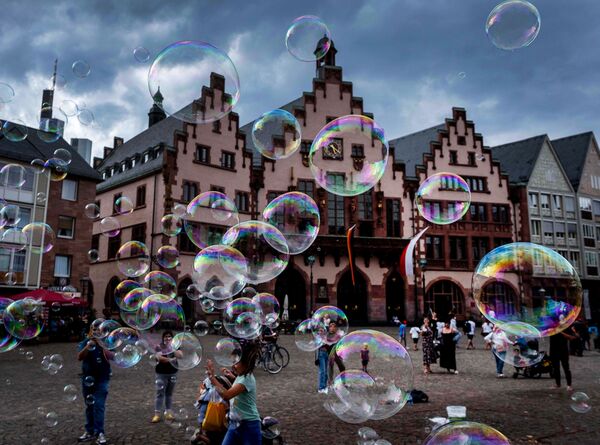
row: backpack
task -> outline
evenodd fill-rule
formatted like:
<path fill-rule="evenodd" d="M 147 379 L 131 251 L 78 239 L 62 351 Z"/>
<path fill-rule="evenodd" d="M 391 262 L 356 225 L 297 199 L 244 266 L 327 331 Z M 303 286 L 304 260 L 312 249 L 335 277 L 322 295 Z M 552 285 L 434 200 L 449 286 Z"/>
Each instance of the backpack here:
<path fill-rule="evenodd" d="M 414 389 L 410 393 L 411 398 L 413 403 L 427 403 L 429 400 L 428 395 L 422 391 Z"/>

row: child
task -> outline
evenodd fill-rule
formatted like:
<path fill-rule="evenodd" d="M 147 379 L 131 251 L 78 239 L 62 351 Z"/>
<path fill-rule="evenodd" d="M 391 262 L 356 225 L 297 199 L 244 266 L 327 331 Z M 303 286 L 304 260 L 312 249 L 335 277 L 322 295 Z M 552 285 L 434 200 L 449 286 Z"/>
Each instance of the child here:
<path fill-rule="evenodd" d="M 192 445 L 211 444 L 220 444 L 225 436 L 225 431 L 220 432 L 216 431 L 203 431 L 202 426 L 206 413 L 211 394 L 210 391 L 213 387 L 209 378 L 207 376 L 199 387 L 199 392 L 194 405 L 197 408 L 199 412 L 198 416 L 199 428 L 191 439 Z M 226 389 L 230 388 L 235 376 L 229 371 L 225 369 L 221 369 L 224 375 L 216 377 L 221 384 Z"/>
<path fill-rule="evenodd" d="M 407 324 L 406 320 L 403 320 L 399 327 L 399 339 L 401 343 L 405 348 L 406 346 L 406 328 Z"/>
<path fill-rule="evenodd" d="M 363 343 L 363 348 L 361 351 L 361 359 L 363 372 L 367 373 L 368 375 L 368 369 L 367 369 L 369 361 L 369 348 L 367 343 Z"/>
<path fill-rule="evenodd" d="M 417 347 L 420 335 L 420 330 L 418 327 L 414 326 L 410 329 L 410 334 L 412 338 L 413 342 L 413 350 L 416 351 L 418 350 L 418 347 Z"/>

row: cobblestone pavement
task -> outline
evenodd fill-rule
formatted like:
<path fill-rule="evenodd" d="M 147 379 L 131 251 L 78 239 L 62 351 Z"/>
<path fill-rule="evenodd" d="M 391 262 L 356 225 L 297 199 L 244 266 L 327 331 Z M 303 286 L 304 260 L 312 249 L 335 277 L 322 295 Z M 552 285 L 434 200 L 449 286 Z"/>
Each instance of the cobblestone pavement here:
<path fill-rule="evenodd" d="M 429 394 L 430 403 L 407 406 L 391 419 L 367 423 L 393 444 L 421 444 L 427 435 L 428 418 L 444 415 L 446 405 L 466 405 L 469 420 L 485 422 L 505 433 L 513 444 L 600 444 L 600 353 L 586 351 L 584 357 L 570 357 L 575 389 L 591 396 L 592 410 L 585 414 L 575 413 L 570 407 L 570 399 L 565 389 L 551 390 L 552 382 L 548 377 L 537 379 L 496 379 L 492 353 L 482 350 L 482 339 L 477 336 L 476 351 L 465 351 L 466 340 L 462 338 L 457 357 L 460 375 L 452 375 L 440 371 L 434 366 L 434 375 L 424 376 L 421 371 L 421 351 L 411 352 L 415 368 L 415 386 Z M 34 358 L 29 360 L 17 351 L 0 354 L 0 444 L 39 444 L 42 438 L 47 438 L 50 444 L 73 444 L 83 429 L 83 402 L 80 395 L 75 402 L 65 402 L 62 397 L 63 387 L 71 382 L 79 387 L 79 365 L 75 357 L 76 345 L 65 343 L 28 346 L 23 349 L 33 352 Z M 354 444 L 359 425 L 343 424 L 322 408 L 323 396 L 316 393 L 317 372 L 313 354 L 300 351 L 295 347 L 292 336 L 283 336 L 279 341 L 292 352 L 291 364 L 278 375 L 269 375 L 260 369 L 256 371 L 260 414 L 275 416 L 281 421 L 283 436 L 288 444 Z M 203 376 L 203 368 L 180 372 L 175 394 L 176 409 L 186 408 L 190 415 L 189 420 L 169 425 L 162 423 L 155 425 L 148 423 L 152 414 L 154 371 L 145 358 L 133 370 L 114 369 L 107 405 L 106 432 L 111 444 L 189 444 L 185 431 L 186 426 L 195 425 L 193 402 L 198 385 Z M 65 367 L 54 377 L 40 369 L 42 355 L 60 353 L 65 359 Z M 49 428 L 37 412 L 38 406 L 57 413 L 59 423 Z M 218 337 L 210 336 L 203 339 L 205 358 L 210 355 Z"/>

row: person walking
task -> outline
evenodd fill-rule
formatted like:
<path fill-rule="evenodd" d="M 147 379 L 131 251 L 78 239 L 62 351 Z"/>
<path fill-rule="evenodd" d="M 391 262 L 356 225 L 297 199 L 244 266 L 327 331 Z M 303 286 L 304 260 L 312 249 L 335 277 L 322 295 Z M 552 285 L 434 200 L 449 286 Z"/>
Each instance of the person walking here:
<path fill-rule="evenodd" d="M 430 325 L 430 321 L 428 318 L 424 318 L 424 321 L 420 331 L 421 336 L 423 340 L 422 344 L 423 356 L 423 368 L 424 374 L 431 374 L 432 372 L 430 366 L 432 363 L 436 363 L 437 358 L 433 343 L 434 335 L 433 331 Z"/>
<path fill-rule="evenodd" d="M 78 442 L 87 442 L 95 440 L 97 445 L 103 445 L 107 443 L 104 426 L 106 399 L 107 399 L 111 374 L 110 360 L 114 357 L 114 353 L 106 349 L 98 342 L 97 338 L 100 334 L 99 327 L 91 327 L 85 339 L 78 345 L 78 360 L 82 362 L 82 388 L 84 400 L 86 407 L 85 411 L 86 421 L 84 434 L 78 438 Z"/>
<path fill-rule="evenodd" d="M 416 351 L 418 350 L 418 343 L 420 334 L 420 330 L 417 326 L 413 326 L 410 330 L 410 334 L 413 342 L 413 350 Z"/>
<path fill-rule="evenodd" d="M 503 370 L 506 356 L 509 347 L 514 344 L 509 340 L 504 331 L 497 327 L 494 328 L 484 339 L 488 345 L 489 344 L 496 362 L 496 368 L 497 378 L 504 378 Z"/>
<path fill-rule="evenodd" d="M 441 339 L 440 358 L 440 367 L 446 369 L 450 373 L 458 374 L 456 363 L 456 344 L 454 340 L 457 330 L 451 327 L 450 321 L 446 321 L 441 332 L 442 341 Z"/>
<path fill-rule="evenodd" d="M 577 335 L 572 326 L 563 331 L 563 332 L 550 336 L 550 357 L 553 368 L 553 374 L 555 381 L 554 389 L 557 389 L 561 387 L 561 380 L 560 369 L 561 363 L 563 368 L 567 385 L 567 391 L 572 391 L 572 376 L 569 364 L 569 341 L 577 339 Z"/>
<path fill-rule="evenodd" d="M 467 350 L 471 349 L 475 349 L 473 342 L 474 337 L 475 333 L 476 327 L 475 321 L 471 318 L 466 322 L 467 328 L 468 326 L 467 332 L 468 342 L 467 346 Z"/>
<path fill-rule="evenodd" d="M 172 363 L 183 354 L 179 351 L 174 351 L 172 347 L 173 333 L 168 330 L 163 332 L 161 342 L 156 348 L 156 358 L 158 362 L 155 368 L 155 385 L 156 389 L 155 404 L 155 411 L 150 423 L 156 423 L 160 422 L 164 406 L 165 419 L 171 422 L 175 418 L 172 412 L 172 400 L 173 394 L 177 380 L 177 369 Z"/>
<path fill-rule="evenodd" d="M 485 319 L 482 325 L 482 330 L 481 334 L 484 338 L 486 337 L 492 332 L 493 328 L 493 324 L 492 324 L 486 319 Z M 491 343 L 485 342 L 485 349 L 487 350 L 491 349 Z"/>
<path fill-rule="evenodd" d="M 399 336 L 399 340 L 406 348 L 406 330 L 407 324 L 406 320 L 404 320 L 400 323 L 398 332 Z"/>
<path fill-rule="evenodd" d="M 436 312 L 431 312 L 430 322 L 430 326 L 433 332 L 433 337 L 434 339 L 438 338 L 438 318 Z"/>
<path fill-rule="evenodd" d="M 248 343 L 243 346 L 240 361 L 232 366 L 236 377 L 231 388 L 226 389 L 217 378 L 212 360 L 208 361 L 206 369 L 212 385 L 223 399 L 230 402 L 230 420 L 227 432 L 221 445 L 262 445 L 261 421 L 256 402 L 257 398 L 257 392 L 256 381 L 253 373 L 258 354 L 257 344 Z"/>

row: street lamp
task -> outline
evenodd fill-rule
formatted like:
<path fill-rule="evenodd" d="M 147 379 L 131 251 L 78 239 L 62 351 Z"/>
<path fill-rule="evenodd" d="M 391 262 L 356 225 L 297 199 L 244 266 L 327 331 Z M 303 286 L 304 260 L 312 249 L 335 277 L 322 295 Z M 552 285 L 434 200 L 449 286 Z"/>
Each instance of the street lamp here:
<path fill-rule="evenodd" d="M 310 255 L 307 260 L 310 267 L 310 295 L 309 312 L 309 316 L 313 315 L 312 314 L 313 304 L 313 267 L 316 260 L 316 258 L 314 255 Z"/>
<path fill-rule="evenodd" d="M 425 272 L 427 264 L 427 259 L 423 258 L 419 260 L 419 265 L 422 272 L 422 289 L 424 305 L 425 305 L 426 295 L 425 297 L 426 291 L 426 285 Z M 418 307 L 418 303 L 416 298 L 415 300 L 415 314 L 417 317 Z"/>

